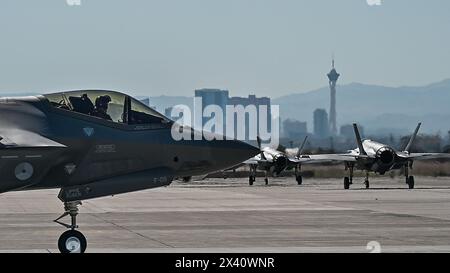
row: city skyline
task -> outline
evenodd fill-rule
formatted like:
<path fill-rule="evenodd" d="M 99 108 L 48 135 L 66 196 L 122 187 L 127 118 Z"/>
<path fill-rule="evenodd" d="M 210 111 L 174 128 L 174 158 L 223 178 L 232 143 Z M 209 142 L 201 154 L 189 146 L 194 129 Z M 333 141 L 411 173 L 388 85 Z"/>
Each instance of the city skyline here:
<path fill-rule="evenodd" d="M 448 132 L 448 118 L 450 118 L 450 111 L 446 102 L 450 99 L 450 79 L 423 86 L 396 88 L 359 84 L 358 83 L 339 85 L 338 100 L 339 115 L 337 123 L 338 127 L 356 122 L 364 125 L 371 124 L 367 127 L 369 135 L 375 133 L 401 135 L 409 133 L 410 128 L 419 122 L 423 122 L 422 132 L 444 135 Z M 273 105 L 280 105 L 281 122 L 290 119 L 307 122 L 311 133 L 313 129 L 313 111 L 318 108 L 328 109 L 330 100 L 330 94 L 329 86 L 324 86 L 323 88 L 304 93 L 290 95 L 272 99 Z M 166 108 L 179 104 L 186 105 L 192 108 L 193 90 L 186 96 L 149 96 L 152 102 L 160 112 L 164 113 Z M 231 91 L 226 90 L 232 98 Z M 248 97 L 251 93 L 243 97 Z"/>

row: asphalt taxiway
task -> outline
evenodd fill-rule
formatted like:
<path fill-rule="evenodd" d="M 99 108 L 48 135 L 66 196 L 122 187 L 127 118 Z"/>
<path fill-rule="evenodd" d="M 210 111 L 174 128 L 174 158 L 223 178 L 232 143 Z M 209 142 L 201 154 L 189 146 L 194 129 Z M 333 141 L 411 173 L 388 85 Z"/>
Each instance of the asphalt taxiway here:
<path fill-rule="evenodd" d="M 78 219 L 79 229 L 88 239 L 88 252 L 337 252 L 368 252 L 367 244 L 378 246 L 382 252 L 450 252 L 450 178 L 416 177 L 416 189 L 408 190 L 402 179 L 385 177 L 371 179 L 371 189 L 365 190 L 363 183 L 356 182 L 349 191 L 343 190 L 342 179 L 304 179 L 304 185 L 298 186 L 293 178 L 273 178 L 268 186 L 264 186 L 262 179 L 257 179 L 253 187 L 248 186 L 246 178 L 210 179 L 188 183 L 175 182 L 168 187 L 86 201 L 81 205 Z M 0 195 L 0 252 L 57 252 L 56 240 L 65 229 L 52 221 L 62 213 L 62 204 L 57 198 L 58 190 L 4 193 Z"/>

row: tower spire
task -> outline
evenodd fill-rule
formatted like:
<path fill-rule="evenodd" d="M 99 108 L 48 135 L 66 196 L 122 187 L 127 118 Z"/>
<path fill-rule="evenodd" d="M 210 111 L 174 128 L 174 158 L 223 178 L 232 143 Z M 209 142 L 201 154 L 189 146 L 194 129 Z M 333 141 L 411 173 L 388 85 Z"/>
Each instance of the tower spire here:
<path fill-rule="evenodd" d="M 332 68 L 335 69 L 335 57 L 333 52 L 332 55 Z"/>
<path fill-rule="evenodd" d="M 335 61 L 334 54 L 333 52 L 332 59 L 332 68 L 330 72 L 327 75 L 329 79 L 330 91 L 330 109 L 329 122 L 331 134 L 334 136 L 337 135 L 337 126 L 336 121 L 337 117 L 336 108 L 336 85 L 339 78 L 340 74 L 338 74 L 335 68 Z"/>

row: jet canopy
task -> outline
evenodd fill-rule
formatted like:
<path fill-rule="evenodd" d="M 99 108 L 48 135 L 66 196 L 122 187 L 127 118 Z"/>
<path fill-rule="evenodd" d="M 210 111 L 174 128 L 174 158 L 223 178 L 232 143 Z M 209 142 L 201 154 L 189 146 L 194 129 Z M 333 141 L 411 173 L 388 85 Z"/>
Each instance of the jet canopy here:
<path fill-rule="evenodd" d="M 80 90 L 78 91 L 73 91 L 54 93 L 44 95 L 53 107 L 81 114 L 103 119 L 117 123 L 123 123 L 131 125 L 140 124 L 169 123 L 170 120 L 155 110 L 149 107 L 140 101 L 128 95 L 119 92 L 98 90 Z"/>

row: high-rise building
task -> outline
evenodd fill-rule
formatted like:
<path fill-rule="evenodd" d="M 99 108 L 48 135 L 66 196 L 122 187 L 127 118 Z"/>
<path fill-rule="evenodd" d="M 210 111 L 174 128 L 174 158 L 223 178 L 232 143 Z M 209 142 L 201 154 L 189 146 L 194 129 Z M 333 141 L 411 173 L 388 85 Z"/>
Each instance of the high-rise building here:
<path fill-rule="evenodd" d="M 257 135 L 260 129 L 260 124 L 263 120 L 263 118 L 260 114 L 260 109 L 262 110 L 261 106 L 265 106 L 265 108 L 268 111 L 262 114 L 266 115 L 264 117 L 267 122 L 267 130 L 271 132 L 271 99 L 267 97 L 263 97 L 259 98 L 254 95 L 250 95 L 247 97 L 233 97 L 229 98 L 229 105 L 234 106 L 241 105 L 245 107 L 250 106 L 256 106 L 256 116 L 257 120 L 250 120 L 250 115 L 246 113 L 245 120 L 245 130 L 246 128 L 245 137 L 246 141 L 255 139 L 250 139 L 250 133 L 249 131 L 251 127 L 250 124 L 256 122 Z M 235 121 L 234 127 L 235 132 L 237 132 L 237 126 L 239 125 Z"/>
<path fill-rule="evenodd" d="M 227 105 L 229 97 L 229 91 L 227 90 L 213 89 L 198 89 L 200 90 L 195 90 L 195 97 L 201 97 L 203 102 L 203 105 L 210 105 L 214 104 L 224 108 Z"/>
<path fill-rule="evenodd" d="M 283 121 L 283 128 L 284 136 L 290 139 L 296 139 L 294 140 L 302 139 L 308 134 L 307 129 L 307 123 L 291 119 L 287 119 Z"/>
<path fill-rule="evenodd" d="M 332 135 L 337 135 L 337 124 L 336 119 L 337 121 L 336 102 L 336 84 L 339 78 L 340 74 L 338 74 L 335 68 L 335 62 L 333 57 L 332 64 L 332 69 L 327 75 L 329 80 L 330 92 L 330 111 L 329 122 L 330 130 Z"/>
<path fill-rule="evenodd" d="M 165 109 L 165 116 L 171 119 L 172 119 L 172 113 L 173 107 L 169 107 Z"/>
<path fill-rule="evenodd" d="M 318 138 L 325 138 L 329 136 L 330 135 L 329 128 L 328 115 L 325 109 L 316 109 L 314 112 L 314 135 Z"/>
<path fill-rule="evenodd" d="M 235 114 L 234 123 L 232 124 L 227 124 L 227 117 L 226 106 L 236 107 L 240 105 L 244 107 L 251 106 L 256 106 L 256 120 L 250 120 L 250 113 L 245 113 L 244 122 L 245 126 L 239 130 L 245 129 L 245 139 L 239 139 L 242 140 L 256 140 L 251 138 L 250 137 L 250 130 L 256 122 L 256 135 L 258 135 L 260 123 L 262 121 L 262 117 L 260 117 L 260 111 L 261 106 L 266 106 L 267 111 L 266 113 L 267 129 L 270 133 L 271 129 L 271 100 L 267 97 L 263 97 L 259 98 L 254 95 L 250 95 L 247 97 L 229 97 L 229 91 L 217 89 L 200 89 L 195 91 L 195 97 L 199 97 L 202 98 L 202 113 L 206 107 L 210 105 L 218 105 L 223 111 L 223 125 L 234 129 L 234 133 L 232 136 L 230 132 L 225 132 L 227 128 L 224 128 L 224 133 L 228 136 L 233 137 L 237 137 L 238 127 L 238 116 Z M 212 118 L 208 117 L 203 117 L 202 127 Z"/>
<path fill-rule="evenodd" d="M 195 90 L 195 97 L 203 98 L 202 99 L 202 107 L 201 112 L 203 113 L 205 108 L 210 105 L 215 105 L 219 106 L 222 110 L 223 113 L 226 113 L 226 106 L 228 103 L 229 95 L 229 91 L 227 90 L 215 89 L 198 89 L 200 90 Z M 204 117 L 202 119 L 202 124 L 200 125 L 204 126 L 205 124 L 210 118 Z M 225 121 L 226 116 L 224 114 L 223 120 L 223 124 L 226 124 Z"/>
<path fill-rule="evenodd" d="M 229 98 L 229 104 L 232 105 L 244 105 L 242 106 L 254 105 L 258 107 L 263 105 L 267 106 L 270 111 L 271 99 L 267 97 L 263 97 L 259 98 L 254 95 L 249 95 L 247 98 L 243 97 L 233 97 Z"/>
<path fill-rule="evenodd" d="M 192 126 L 191 122 L 193 122 L 190 120 L 185 120 L 185 117 L 184 119 L 182 108 L 178 108 L 177 106 L 173 106 L 165 109 L 165 116 L 181 125 Z M 180 113 L 177 115 L 172 115 L 175 113 Z M 175 112 L 174 110 L 179 110 Z"/>

